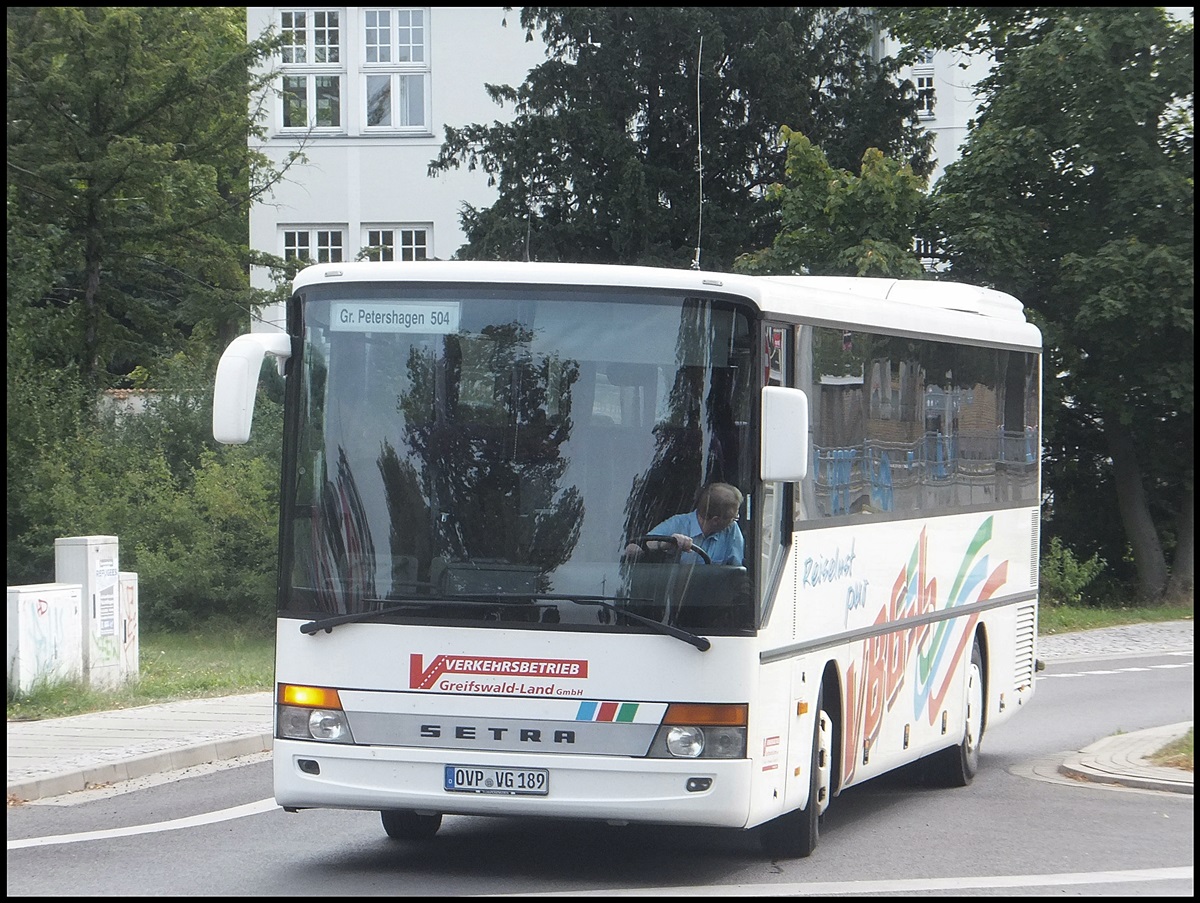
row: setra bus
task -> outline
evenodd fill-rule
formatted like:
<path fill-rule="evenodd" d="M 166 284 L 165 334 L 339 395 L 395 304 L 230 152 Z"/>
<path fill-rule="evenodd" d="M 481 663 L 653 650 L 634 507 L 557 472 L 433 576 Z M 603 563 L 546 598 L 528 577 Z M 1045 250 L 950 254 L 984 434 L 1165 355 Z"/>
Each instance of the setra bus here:
<path fill-rule="evenodd" d="M 387 836 L 404 840 L 430 839 L 446 814 L 548 817 L 754 829 L 772 857 L 806 857 L 817 845 L 823 812 L 840 791 L 911 762 L 947 787 L 968 785 L 977 770 L 984 731 L 1015 714 L 1034 694 L 1040 506 L 1040 335 L 1015 298 L 993 290 L 948 282 L 826 277 L 755 277 L 688 270 L 569 264 L 460 262 L 350 263 L 312 265 L 296 276 L 284 333 L 252 333 L 235 339 L 218 364 L 213 419 L 217 441 L 247 442 L 261 363 L 268 354 L 286 375 L 273 752 L 274 797 L 284 809 L 335 808 L 379 811 Z M 694 508 L 698 490 L 717 481 L 738 488 L 743 560 L 712 561 L 657 525 Z"/>

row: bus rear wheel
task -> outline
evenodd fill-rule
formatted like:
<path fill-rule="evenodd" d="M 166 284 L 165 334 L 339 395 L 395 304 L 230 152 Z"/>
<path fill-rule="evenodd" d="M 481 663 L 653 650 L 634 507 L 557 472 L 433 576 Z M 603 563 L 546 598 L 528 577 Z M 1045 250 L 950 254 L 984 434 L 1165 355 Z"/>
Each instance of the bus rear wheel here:
<path fill-rule="evenodd" d="M 442 819 L 442 814 L 423 814 L 409 810 L 383 810 L 380 814 L 384 829 L 388 836 L 394 840 L 415 841 L 428 840 L 436 834 L 440 827 Z"/>
<path fill-rule="evenodd" d="M 821 823 L 831 797 L 832 749 L 832 723 L 823 706 L 823 692 L 818 697 L 810 762 L 809 777 L 810 782 L 808 803 L 804 808 L 791 811 L 764 824 L 758 829 L 762 849 L 773 858 L 803 858 L 812 854 L 818 844 Z"/>

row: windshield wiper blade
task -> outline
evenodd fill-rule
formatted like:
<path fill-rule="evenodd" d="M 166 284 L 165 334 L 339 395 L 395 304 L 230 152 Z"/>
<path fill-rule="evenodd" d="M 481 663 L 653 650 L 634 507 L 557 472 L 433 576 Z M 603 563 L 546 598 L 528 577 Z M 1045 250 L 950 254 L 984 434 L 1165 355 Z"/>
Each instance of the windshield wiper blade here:
<path fill-rule="evenodd" d="M 322 630 L 330 633 L 333 627 L 343 624 L 366 621 L 371 619 L 411 608 L 411 604 L 402 604 L 386 608 L 329 617 L 300 625 L 300 631 L 305 634 L 314 634 Z"/>
<path fill-rule="evenodd" d="M 674 626 L 639 615 L 613 604 L 615 600 L 610 597 L 595 597 L 563 596 L 562 599 L 581 605 L 595 605 L 612 611 L 628 619 L 635 621 L 656 631 L 679 639 L 692 645 L 702 652 L 707 651 L 711 646 L 711 642 L 706 638 Z"/>
<path fill-rule="evenodd" d="M 515 601 L 519 599 L 528 600 L 528 595 L 520 596 L 495 596 L 479 594 L 470 596 L 458 595 L 410 598 L 388 607 L 368 611 L 338 615 L 302 624 L 300 628 L 302 633 L 311 635 L 323 630 L 330 633 L 333 627 L 345 624 L 362 622 L 376 618 L 417 608 L 427 608 L 443 604 L 468 605 L 483 607 L 508 606 L 516 606 L 530 603 Z"/>

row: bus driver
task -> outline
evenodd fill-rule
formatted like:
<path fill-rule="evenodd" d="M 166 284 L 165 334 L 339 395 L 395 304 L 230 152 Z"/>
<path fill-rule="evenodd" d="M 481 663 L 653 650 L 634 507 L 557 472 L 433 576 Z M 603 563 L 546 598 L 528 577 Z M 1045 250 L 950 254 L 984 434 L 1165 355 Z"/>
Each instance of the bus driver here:
<path fill-rule="evenodd" d="M 703 487 L 698 496 L 695 510 L 669 517 L 650 531 L 650 535 L 670 535 L 681 553 L 690 553 L 694 546 L 707 554 L 713 564 L 742 566 L 744 556 L 744 539 L 736 520 L 743 500 L 742 492 L 730 483 L 714 482 Z M 626 558 L 635 559 L 641 555 L 642 547 L 636 543 L 630 543 L 625 550 Z M 646 550 L 671 548 L 671 542 L 650 541 L 645 544 Z M 692 554 L 687 557 L 695 561 L 699 556 Z"/>

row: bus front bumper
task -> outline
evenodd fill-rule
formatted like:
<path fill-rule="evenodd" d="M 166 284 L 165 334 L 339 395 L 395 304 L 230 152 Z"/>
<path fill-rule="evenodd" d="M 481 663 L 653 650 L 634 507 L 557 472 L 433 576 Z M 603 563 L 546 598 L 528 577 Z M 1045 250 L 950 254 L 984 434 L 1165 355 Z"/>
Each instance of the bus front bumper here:
<path fill-rule="evenodd" d="M 663 759 L 547 754 L 522 754 L 325 744 L 276 738 L 273 751 L 275 799 L 284 809 L 331 808 L 370 810 L 399 809 L 448 814 L 577 818 L 613 821 L 740 828 L 747 826 L 751 785 L 749 760 Z M 510 792 L 467 792 L 446 790 L 446 766 L 486 772 L 544 770 L 547 784 L 545 794 L 527 795 Z"/>

